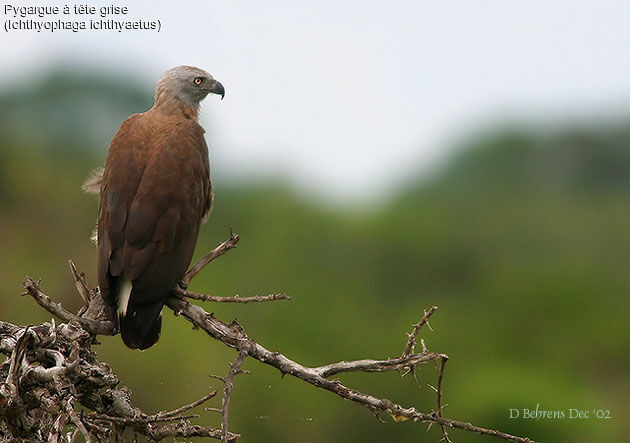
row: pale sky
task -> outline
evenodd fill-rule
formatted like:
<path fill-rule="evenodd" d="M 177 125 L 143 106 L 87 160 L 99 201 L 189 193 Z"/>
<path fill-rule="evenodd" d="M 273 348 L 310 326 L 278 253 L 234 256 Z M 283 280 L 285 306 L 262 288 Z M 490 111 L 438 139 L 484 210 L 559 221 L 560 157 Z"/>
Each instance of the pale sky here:
<path fill-rule="evenodd" d="M 201 1 L 150 1 L 128 0 L 114 3 L 129 6 L 129 15 L 108 17 L 117 20 L 161 20 L 162 31 L 55 31 L 2 31 L 0 46 L 0 85 L 7 85 L 62 61 L 120 70 L 122 74 L 144 81 L 149 92 L 162 72 L 175 65 L 188 64 L 206 69 L 225 85 L 227 95 L 222 102 L 211 96 L 202 105 L 202 118 L 211 148 L 211 162 L 221 175 L 281 176 L 303 189 L 318 190 L 343 201 L 366 200 L 381 197 L 404 180 L 427 173 L 447 157 L 453 144 L 467 134 L 501 122 L 522 120 L 543 123 L 629 114 L 630 106 L 630 3 L 623 1 L 406 1 Z M 59 1 L 39 0 L 35 2 L 13 1 L 15 5 L 64 5 Z M 84 1 L 76 3 L 101 6 L 113 3 Z M 65 16 L 64 20 L 80 20 L 78 16 Z"/>

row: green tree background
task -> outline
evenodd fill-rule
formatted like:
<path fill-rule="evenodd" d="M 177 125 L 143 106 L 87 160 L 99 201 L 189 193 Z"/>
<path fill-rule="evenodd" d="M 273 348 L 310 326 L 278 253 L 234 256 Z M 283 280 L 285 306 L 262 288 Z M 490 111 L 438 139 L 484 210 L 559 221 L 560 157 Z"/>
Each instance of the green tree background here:
<path fill-rule="evenodd" d="M 212 219 L 201 231 L 196 257 L 226 238 L 230 225 L 243 237 L 239 247 L 207 268 L 195 281 L 192 289 L 217 295 L 248 295 L 287 291 L 294 300 L 260 305 L 206 306 L 224 321 L 235 317 L 259 343 L 310 366 L 344 359 L 383 358 L 400 353 L 412 324 L 433 304 L 441 308 L 431 321 L 435 333 L 422 333 L 430 348 L 450 355 L 445 381 L 446 416 L 545 441 L 624 441 L 630 431 L 630 336 L 628 325 L 630 314 L 630 130 L 626 120 L 542 129 L 526 125 L 482 131 L 461 141 L 456 154 L 431 181 L 409 182 L 379 207 L 361 208 L 329 205 L 295 191 L 281 181 L 249 181 L 214 170 L 216 197 Z M 48 314 L 20 294 L 24 274 L 42 279 L 42 288 L 70 309 L 80 306 L 66 262 L 72 257 L 95 285 L 95 249 L 88 238 L 95 222 L 97 200 L 81 193 L 80 186 L 91 169 L 104 162 L 108 140 L 128 113 L 148 109 L 152 99 L 134 85 L 86 71 L 53 71 L 38 85 L 2 91 L 0 98 L 0 318 L 24 325 L 51 320 Z M 437 441 L 440 433 L 409 422 L 383 424 L 365 410 L 251 360 L 244 365 L 252 374 L 238 378 L 233 396 L 231 427 L 249 442 L 326 442 Z M 207 374 L 224 374 L 235 354 L 168 312 L 159 345 L 143 353 L 126 350 L 118 337 L 101 337 L 97 352 L 133 391 L 134 401 L 149 412 L 172 408 L 199 397 L 217 385 Z M 398 373 L 342 375 L 347 384 L 427 411 L 434 407 L 434 395 L 426 384 L 435 382 L 435 370 L 426 366 L 419 371 L 419 383 Z M 509 409 L 537 408 L 548 410 L 610 410 L 611 419 L 509 419 Z M 452 432 L 457 442 L 485 440 L 474 435 Z M 201 423 L 219 425 L 216 414 L 202 411 Z"/>

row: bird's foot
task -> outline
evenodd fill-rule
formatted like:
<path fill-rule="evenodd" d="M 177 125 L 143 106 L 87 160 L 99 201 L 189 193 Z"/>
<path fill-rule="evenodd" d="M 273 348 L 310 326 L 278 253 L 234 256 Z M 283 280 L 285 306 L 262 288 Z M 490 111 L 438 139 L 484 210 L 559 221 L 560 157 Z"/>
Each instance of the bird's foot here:
<path fill-rule="evenodd" d="M 188 284 L 183 280 L 179 280 L 177 284 L 182 290 L 187 290 L 188 286 Z"/>

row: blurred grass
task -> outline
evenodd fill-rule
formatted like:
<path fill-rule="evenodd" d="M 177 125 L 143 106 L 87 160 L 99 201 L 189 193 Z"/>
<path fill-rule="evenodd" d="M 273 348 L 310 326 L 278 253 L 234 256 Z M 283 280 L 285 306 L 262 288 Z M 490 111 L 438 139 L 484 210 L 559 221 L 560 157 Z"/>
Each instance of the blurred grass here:
<path fill-rule="evenodd" d="M 210 265 L 195 280 L 191 289 L 218 295 L 246 295 L 287 292 L 294 300 L 258 305 L 206 305 L 226 322 L 236 317 L 250 335 L 265 346 L 310 366 L 364 357 L 383 358 L 400 354 L 411 326 L 432 304 L 441 307 L 431 321 L 435 333 L 422 332 L 430 349 L 450 355 L 445 382 L 446 416 L 546 441 L 623 441 L 628 432 L 630 382 L 629 281 L 630 237 L 630 134 L 621 126 L 540 133 L 533 129 L 490 134 L 466 140 L 459 154 L 432 183 L 410 184 L 385 206 L 369 212 L 337 207 L 320 207 L 278 183 L 217 182 L 215 209 L 199 240 L 196 258 L 226 238 L 231 225 L 243 238 L 238 248 Z M 53 132 L 42 120 L 37 136 L 18 130 L 26 124 L 0 127 L 0 318 L 24 325 L 51 319 L 30 300 L 19 296 L 23 274 L 42 279 L 43 290 L 75 310 L 80 305 L 66 263 L 72 257 L 95 285 L 95 249 L 88 239 L 96 217 L 96 198 L 82 194 L 79 187 L 89 171 L 103 161 L 106 152 L 68 142 L 67 133 L 82 122 L 62 120 L 65 103 L 77 103 L 94 88 L 81 88 L 78 97 L 61 101 Z M 238 378 L 232 404 L 232 428 L 246 436 L 243 441 L 304 442 L 338 441 L 361 442 L 439 440 L 436 428 L 423 437 L 425 427 L 407 422 L 383 425 L 365 410 L 251 360 L 244 365 L 252 373 Z M 149 412 L 174 408 L 219 387 L 207 374 L 225 374 L 234 352 L 167 312 L 159 345 L 143 353 L 126 350 L 118 337 L 102 337 L 97 350 L 133 391 L 135 401 Z M 426 383 L 435 383 L 434 367 L 422 367 L 418 384 L 410 377 L 401 380 L 398 374 L 350 374 L 339 377 L 352 386 L 429 412 L 436 402 Z M 612 420 L 510 420 L 509 408 L 534 409 L 538 403 L 543 410 L 610 409 Z M 22 101 L 18 90 L 0 97 L 1 114 L 23 115 L 40 100 L 58 100 L 60 92 L 53 99 L 42 92 Z M 458 442 L 481 440 L 477 436 L 455 431 L 450 434 Z M 218 425 L 218 416 L 202 412 L 202 423 Z M 140 95 L 129 111 L 143 110 L 146 97 Z M 121 97 L 108 97 L 118 105 Z"/>

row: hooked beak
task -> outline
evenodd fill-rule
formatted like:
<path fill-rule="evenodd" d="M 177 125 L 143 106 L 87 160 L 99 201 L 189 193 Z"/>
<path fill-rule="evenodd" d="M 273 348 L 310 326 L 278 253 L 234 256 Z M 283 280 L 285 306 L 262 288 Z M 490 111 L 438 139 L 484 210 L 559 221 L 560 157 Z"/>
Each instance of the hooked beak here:
<path fill-rule="evenodd" d="M 225 94 L 225 90 L 222 84 L 218 81 L 213 79 L 208 91 L 214 94 L 220 95 L 221 96 L 221 100 L 223 100 Z"/>

